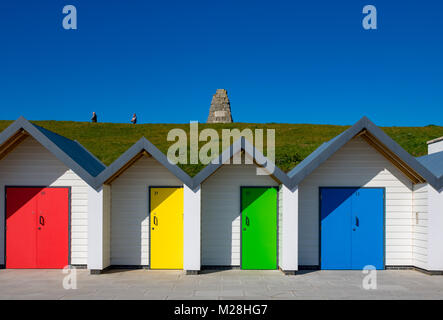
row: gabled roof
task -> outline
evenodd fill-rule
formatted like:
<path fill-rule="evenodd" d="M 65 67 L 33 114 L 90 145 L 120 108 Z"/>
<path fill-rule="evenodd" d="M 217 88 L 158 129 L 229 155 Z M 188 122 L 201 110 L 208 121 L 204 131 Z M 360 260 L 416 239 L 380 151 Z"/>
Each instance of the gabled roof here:
<path fill-rule="evenodd" d="M 102 163 L 81 145 L 77 142 L 69 139 L 36 125 L 31 123 L 21 116 L 0 134 L 0 159 L 3 157 L 27 137 L 31 136 L 50 152 L 59 160 L 74 172 L 87 183 L 93 187 L 95 184 L 95 177 L 107 167 Z"/>
<path fill-rule="evenodd" d="M 415 158 L 406 151 L 365 116 L 354 125 L 336 137 L 322 145 L 306 158 L 292 170 L 288 174 L 293 187 L 297 185 L 336 152 L 357 135 L 361 136 L 364 140 L 392 162 L 406 175 L 415 183 L 421 183 L 426 181 L 436 189 L 440 189 L 440 181 L 433 173 Z"/>
<path fill-rule="evenodd" d="M 196 187 L 202 183 L 218 169 L 235 155 L 239 152 L 243 151 L 252 158 L 257 165 L 267 171 L 266 167 L 271 169 L 271 176 L 280 183 L 290 187 L 290 181 L 287 175 L 271 161 L 266 157 L 248 141 L 242 136 L 225 150 L 216 158 L 197 174 L 193 179 L 194 187 Z"/>
<path fill-rule="evenodd" d="M 147 139 L 143 137 L 108 167 L 107 167 L 78 142 L 69 139 L 31 123 L 22 117 L 20 117 L 0 134 L 0 159 L 30 135 L 41 144 L 59 160 L 72 170 L 87 183 L 98 190 L 105 183 L 117 177 L 144 154 L 151 156 L 157 160 L 186 185 L 193 189 L 197 187 L 236 154 L 242 151 L 251 157 L 258 166 L 270 169 L 271 177 L 290 188 L 295 187 L 324 162 L 354 137 L 359 136 L 378 151 L 395 165 L 415 183 L 427 182 L 437 190 L 443 189 L 443 152 L 433 154 L 418 158 L 413 157 L 366 117 L 364 117 L 351 127 L 342 133 L 319 147 L 290 172 L 286 174 L 243 137 L 234 142 L 231 146 L 209 164 L 193 178 L 189 177 L 185 172 L 176 165 L 170 163 L 165 155 Z"/>
<path fill-rule="evenodd" d="M 192 178 L 176 165 L 169 162 L 167 158 L 158 148 L 145 138 L 142 137 L 124 153 L 108 167 L 97 177 L 96 186 L 98 188 L 105 183 L 109 183 L 111 182 L 136 161 L 145 154 L 151 156 L 164 166 L 174 175 L 186 185 L 191 188 L 193 188 Z"/>
<path fill-rule="evenodd" d="M 439 178 L 440 186 L 440 188 L 443 188 L 443 151 L 435 153 L 434 153 L 424 156 L 417 158 L 418 161 L 430 171 L 437 177 Z"/>

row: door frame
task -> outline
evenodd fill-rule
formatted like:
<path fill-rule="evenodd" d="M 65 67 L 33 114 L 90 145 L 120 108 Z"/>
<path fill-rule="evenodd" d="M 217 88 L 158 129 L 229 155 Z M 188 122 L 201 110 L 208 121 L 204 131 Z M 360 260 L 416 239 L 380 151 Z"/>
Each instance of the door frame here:
<path fill-rule="evenodd" d="M 167 186 L 163 185 L 161 186 L 149 185 L 148 188 L 148 215 L 149 239 L 148 243 L 149 249 L 148 263 L 147 268 L 151 270 L 151 252 L 152 254 L 151 245 L 152 236 L 151 229 L 151 215 L 150 217 L 151 211 L 151 189 L 156 188 L 184 188 L 184 186 Z M 167 270 L 183 270 L 181 269 L 164 269 Z M 184 244 L 184 238 L 183 240 L 183 246 Z M 183 219 L 184 221 L 184 217 L 183 215 Z M 184 202 L 184 197 L 183 200 Z M 154 269 L 157 270 L 159 269 Z"/>
<path fill-rule="evenodd" d="M 243 250 L 242 241 L 242 233 L 243 229 L 242 220 L 242 190 L 245 188 L 272 188 L 276 189 L 277 193 L 276 206 L 276 223 L 277 227 L 276 234 L 276 269 L 274 270 L 278 270 L 279 264 L 279 192 L 280 186 L 268 186 L 270 185 L 264 186 L 249 186 L 245 185 L 240 187 L 240 241 L 240 269 L 243 270 L 242 257 Z"/>
<path fill-rule="evenodd" d="M 321 268 L 321 212 L 322 208 L 321 189 L 347 189 L 351 188 L 356 189 L 383 189 L 383 270 L 387 269 L 386 268 L 386 187 L 367 187 L 345 186 L 341 186 L 335 187 L 331 186 L 325 187 L 320 186 L 318 189 L 318 199 L 319 203 L 318 218 L 318 229 L 319 235 L 318 239 L 319 243 L 318 258 L 318 266 L 319 270 L 323 270 Z"/>
<path fill-rule="evenodd" d="M 43 188 L 64 189 L 68 189 L 68 266 L 71 266 L 71 239 L 72 233 L 71 235 L 72 227 L 71 229 L 72 205 L 72 186 L 40 186 L 32 185 L 34 186 L 18 185 L 5 185 L 4 188 L 4 246 L 4 260 L 5 264 L 4 265 L 6 269 L 7 254 L 6 250 L 7 246 L 6 241 L 7 243 L 7 227 L 6 229 L 7 221 L 7 192 L 8 188 Z"/>

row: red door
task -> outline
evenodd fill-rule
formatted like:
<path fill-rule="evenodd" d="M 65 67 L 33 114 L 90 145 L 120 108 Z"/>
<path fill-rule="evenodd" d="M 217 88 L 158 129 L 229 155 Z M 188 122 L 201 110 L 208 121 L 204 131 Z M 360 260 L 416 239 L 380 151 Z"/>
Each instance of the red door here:
<path fill-rule="evenodd" d="M 6 223 L 6 268 L 36 268 L 37 235 L 36 231 L 37 219 L 37 203 L 36 199 L 38 194 L 41 189 L 37 188 L 7 188 Z"/>
<path fill-rule="evenodd" d="M 6 268 L 62 268 L 68 264 L 69 244 L 69 188 L 7 188 L 6 219 Z"/>
<path fill-rule="evenodd" d="M 69 231 L 69 189 L 65 188 L 45 188 L 38 194 L 38 210 L 37 233 L 37 268 L 64 268 L 68 263 Z"/>

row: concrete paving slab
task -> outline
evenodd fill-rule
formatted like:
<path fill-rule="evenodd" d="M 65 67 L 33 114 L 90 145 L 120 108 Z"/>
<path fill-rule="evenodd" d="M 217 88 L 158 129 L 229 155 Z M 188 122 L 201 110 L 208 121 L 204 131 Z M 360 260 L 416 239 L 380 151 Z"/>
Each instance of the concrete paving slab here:
<path fill-rule="evenodd" d="M 364 290 L 363 285 L 364 273 L 357 271 L 317 271 L 301 272 L 294 276 L 286 276 L 278 271 L 257 271 L 235 270 L 213 271 L 202 275 L 188 276 L 181 271 L 145 270 L 112 270 L 100 275 L 90 275 L 87 270 L 77 270 L 77 290 L 67 290 L 63 289 L 63 280 L 66 275 L 60 270 L 0 270 L 0 299 L 150 299 L 258 299 L 262 300 L 271 299 L 443 299 L 443 276 L 431 276 L 410 270 L 386 270 L 377 272 L 377 290 Z"/>

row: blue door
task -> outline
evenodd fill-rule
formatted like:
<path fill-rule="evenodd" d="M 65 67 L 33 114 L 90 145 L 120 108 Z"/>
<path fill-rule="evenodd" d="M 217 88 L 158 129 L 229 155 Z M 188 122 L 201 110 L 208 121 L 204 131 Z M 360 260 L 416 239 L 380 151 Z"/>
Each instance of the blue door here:
<path fill-rule="evenodd" d="M 352 197 L 352 269 L 362 270 L 367 265 L 372 265 L 378 269 L 384 269 L 384 190 L 379 188 L 375 189 L 367 188 L 360 188 L 355 191 Z"/>
<path fill-rule="evenodd" d="M 380 188 L 321 188 L 321 269 L 340 270 L 360 270 L 370 264 L 377 269 L 384 269 L 384 190 Z"/>

